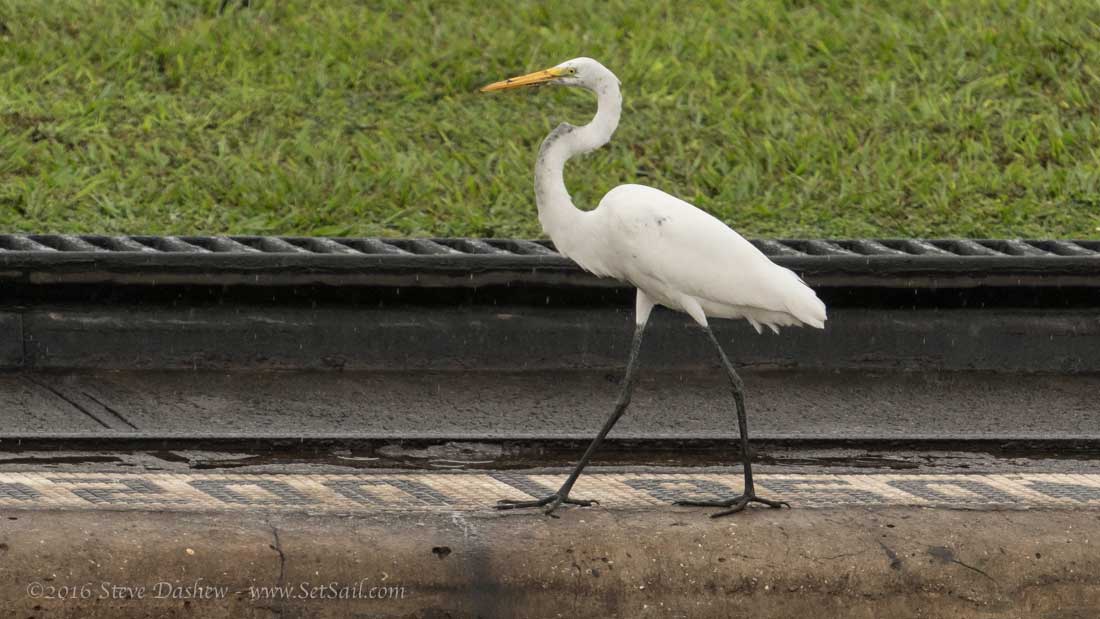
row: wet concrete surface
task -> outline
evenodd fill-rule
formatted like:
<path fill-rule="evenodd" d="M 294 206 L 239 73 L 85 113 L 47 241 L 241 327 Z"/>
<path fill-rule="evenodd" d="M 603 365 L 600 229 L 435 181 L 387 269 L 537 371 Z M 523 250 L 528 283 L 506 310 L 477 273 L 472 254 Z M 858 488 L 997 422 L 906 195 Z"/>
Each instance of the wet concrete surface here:
<path fill-rule="evenodd" d="M 531 513 L 411 513 L 400 516 L 325 517 L 305 515 L 176 514 L 0 511 L 0 597 L 6 617 L 265 617 L 450 617 L 669 617 L 686 618 L 889 617 L 1087 619 L 1100 607 L 1100 510 L 971 511 L 907 508 L 843 510 L 751 510 L 735 518 L 711 519 L 693 507 L 634 512 L 590 508 L 565 510 L 557 520 Z"/>
<path fill-rule="evenodd" d="M 145 371 L 20 372 L 0 376 L 0 438 L 17 436 L 80 435 L 106 438 L 131 436 L 364 437 L 507 439 L 540 438 L 588 438 L 596 432 L 613 405 L 621 372 L 616 370 L 478 371 Z M 758 438 L 889 439 L 923 438 L 968 439 L 1100 439 L 1100 410 L 1096 405 L 1100 374 L 1005 373 L 978 371 L 930 372 L 875 370 L 807 370 L 744 367 L 751 435 Z M 736 436 L 732 402 L 723 375 L 717 370 L 643 371 L 630 409 L 611 436 L 621 438 L 728 438 Z"/>
<path fill-rule="evenodd" d="M 447 442 L 423 448 L 388 442 L 380 448 L 360 451 L 343 448 L 265 452 L 234 450 L 205 451 L 189 450 L 34 450 L 14 447 L 0 450 L 0 472 L 26 471 L 87 472 L 163 472 L 214 471 L 267 474 L 337 474 L 361 471 L 515 471 L 567 473 L 586 445 L 548 448 L 538 443 L 513 445 Z M 923 450 L 885 445 L 874 448 L 806 448 L 763 445 L 753 450 L 756 473 L 827 474 L 884 473 L 892 472 L 942 474 L 1026 473 L 1094 473 L 1100 470 L 1100 452 L 1091 449 L 1076 451 L 1022 447 L 1007 449 Z M 658 449 L 609 441 L 598 451 L 588 470 L 608 472 L 626 471 L 673 472 L 681 470 L 724 471 L 739 470 L 739 453 L 733 445 L 706 451 L 693 451 L 670 445 Z"/>

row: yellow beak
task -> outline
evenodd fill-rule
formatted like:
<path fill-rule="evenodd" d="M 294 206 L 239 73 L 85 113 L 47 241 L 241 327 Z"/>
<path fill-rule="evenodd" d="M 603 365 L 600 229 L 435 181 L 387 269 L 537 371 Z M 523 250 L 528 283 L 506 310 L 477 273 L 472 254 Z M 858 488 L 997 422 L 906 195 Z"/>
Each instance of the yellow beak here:
<path fill-rule="evenodd" d="M 493 83 L 481 88 L 481 92 L 489 92 L 514 88 L 525 86 L 541 84 L 550 82 L 564 74 L 564 70 L 557 68 L 552 68 L 508 79 Z"/>

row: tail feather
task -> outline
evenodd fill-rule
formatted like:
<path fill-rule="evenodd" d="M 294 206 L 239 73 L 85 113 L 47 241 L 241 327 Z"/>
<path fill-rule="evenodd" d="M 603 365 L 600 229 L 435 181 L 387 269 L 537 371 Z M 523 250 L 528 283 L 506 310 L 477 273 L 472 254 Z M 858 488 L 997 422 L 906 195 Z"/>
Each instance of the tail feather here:
<path fill-rule="evenodd" d="M 820 329 L 824 328 L 824 324 L 827 319 L 826 305 L 817 297 L 816 293 L 795 274 L 791 272 L 797 282 L 796 286 L 792 288 L 785 301 L 787 312 L 804 324 Z"/>

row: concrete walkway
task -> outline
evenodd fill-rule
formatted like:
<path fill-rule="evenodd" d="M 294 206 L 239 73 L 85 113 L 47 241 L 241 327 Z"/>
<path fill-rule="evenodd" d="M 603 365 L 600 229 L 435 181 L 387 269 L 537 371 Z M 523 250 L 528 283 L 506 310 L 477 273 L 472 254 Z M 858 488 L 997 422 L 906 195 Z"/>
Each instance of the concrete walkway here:
<path fill-rule="evenodd" d="M 689 496 L 728 496 L 741 488 L 738 471 L 688 468 L 661 471 L 597 469 L 578 484 L 574 495 L 602 499 L 598 507 L 561 509 L 556 519 L 535 511 L 497 512 L 489 508 L 494 500 L 544 494 L 561 482 L 561 471 L 440 471 L 276 472 L 68 470 L 61 466 L 9 467 L 0 472 L 0 599 L 9 617 L 692 617 L 962 617 L 1095 618 L 1100 595 L 1100 470 L 1086 465 L 1065 473 L 845 473 L 765 471 L 757 476 L 760 495 L 791 500 L 795 509 L 753 509 L 732 517 L 709 519 L 712 510 L 671 506 L 671 499 Z"/>
<path fill-rule="evenodd" d="M 1100 512 L 1079 510 L 983 511 L 893 507 L 776 510 L 754 509 L 735 518 L 709 519 L 704 510 L 665 507 L 645 510 L 569 509 L 555 519 L 532 513 L 454 512 L 425 511 L 348 517 L 278 512 L 177 514 L 154 511 L 46 511 L 0 510 L 0 598 L 9 617 L 334 617 L 759 617 L 1092 618 L 1100 606 Z"/>

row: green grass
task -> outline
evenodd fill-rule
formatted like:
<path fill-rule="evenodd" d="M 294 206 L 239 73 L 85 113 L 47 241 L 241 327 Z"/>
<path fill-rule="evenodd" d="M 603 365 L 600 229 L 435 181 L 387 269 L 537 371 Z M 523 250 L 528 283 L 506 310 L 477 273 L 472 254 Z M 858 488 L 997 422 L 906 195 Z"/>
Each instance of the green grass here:
<path fill-rule="evenodd" d="M 592 96 L 563 88 L 480 96 L 475 90 L 485 83 L 585 54 L 601 60 L 620 75 L 626 99 L 623 124 L 609 146 L 568 167 L 566 178 L 578 204 L 591 207 L 615 184 L 642 181 L 689 200 L 752 236 L 889 236 L 1094 237 L 1100 229 L 1100 4 L 1093 2 L 830 2 L 619 0 L 564 3 L 464 0 L 454 2 L 254 0 L 254 8 L 215 16 L 216 0 L 0 0 L 0 151 L 0 231 L 397 235 L 541 236 L 533 203 L 531 171 L 538 142 L 558 121 L 585 122 L 594 110 Z"/>

